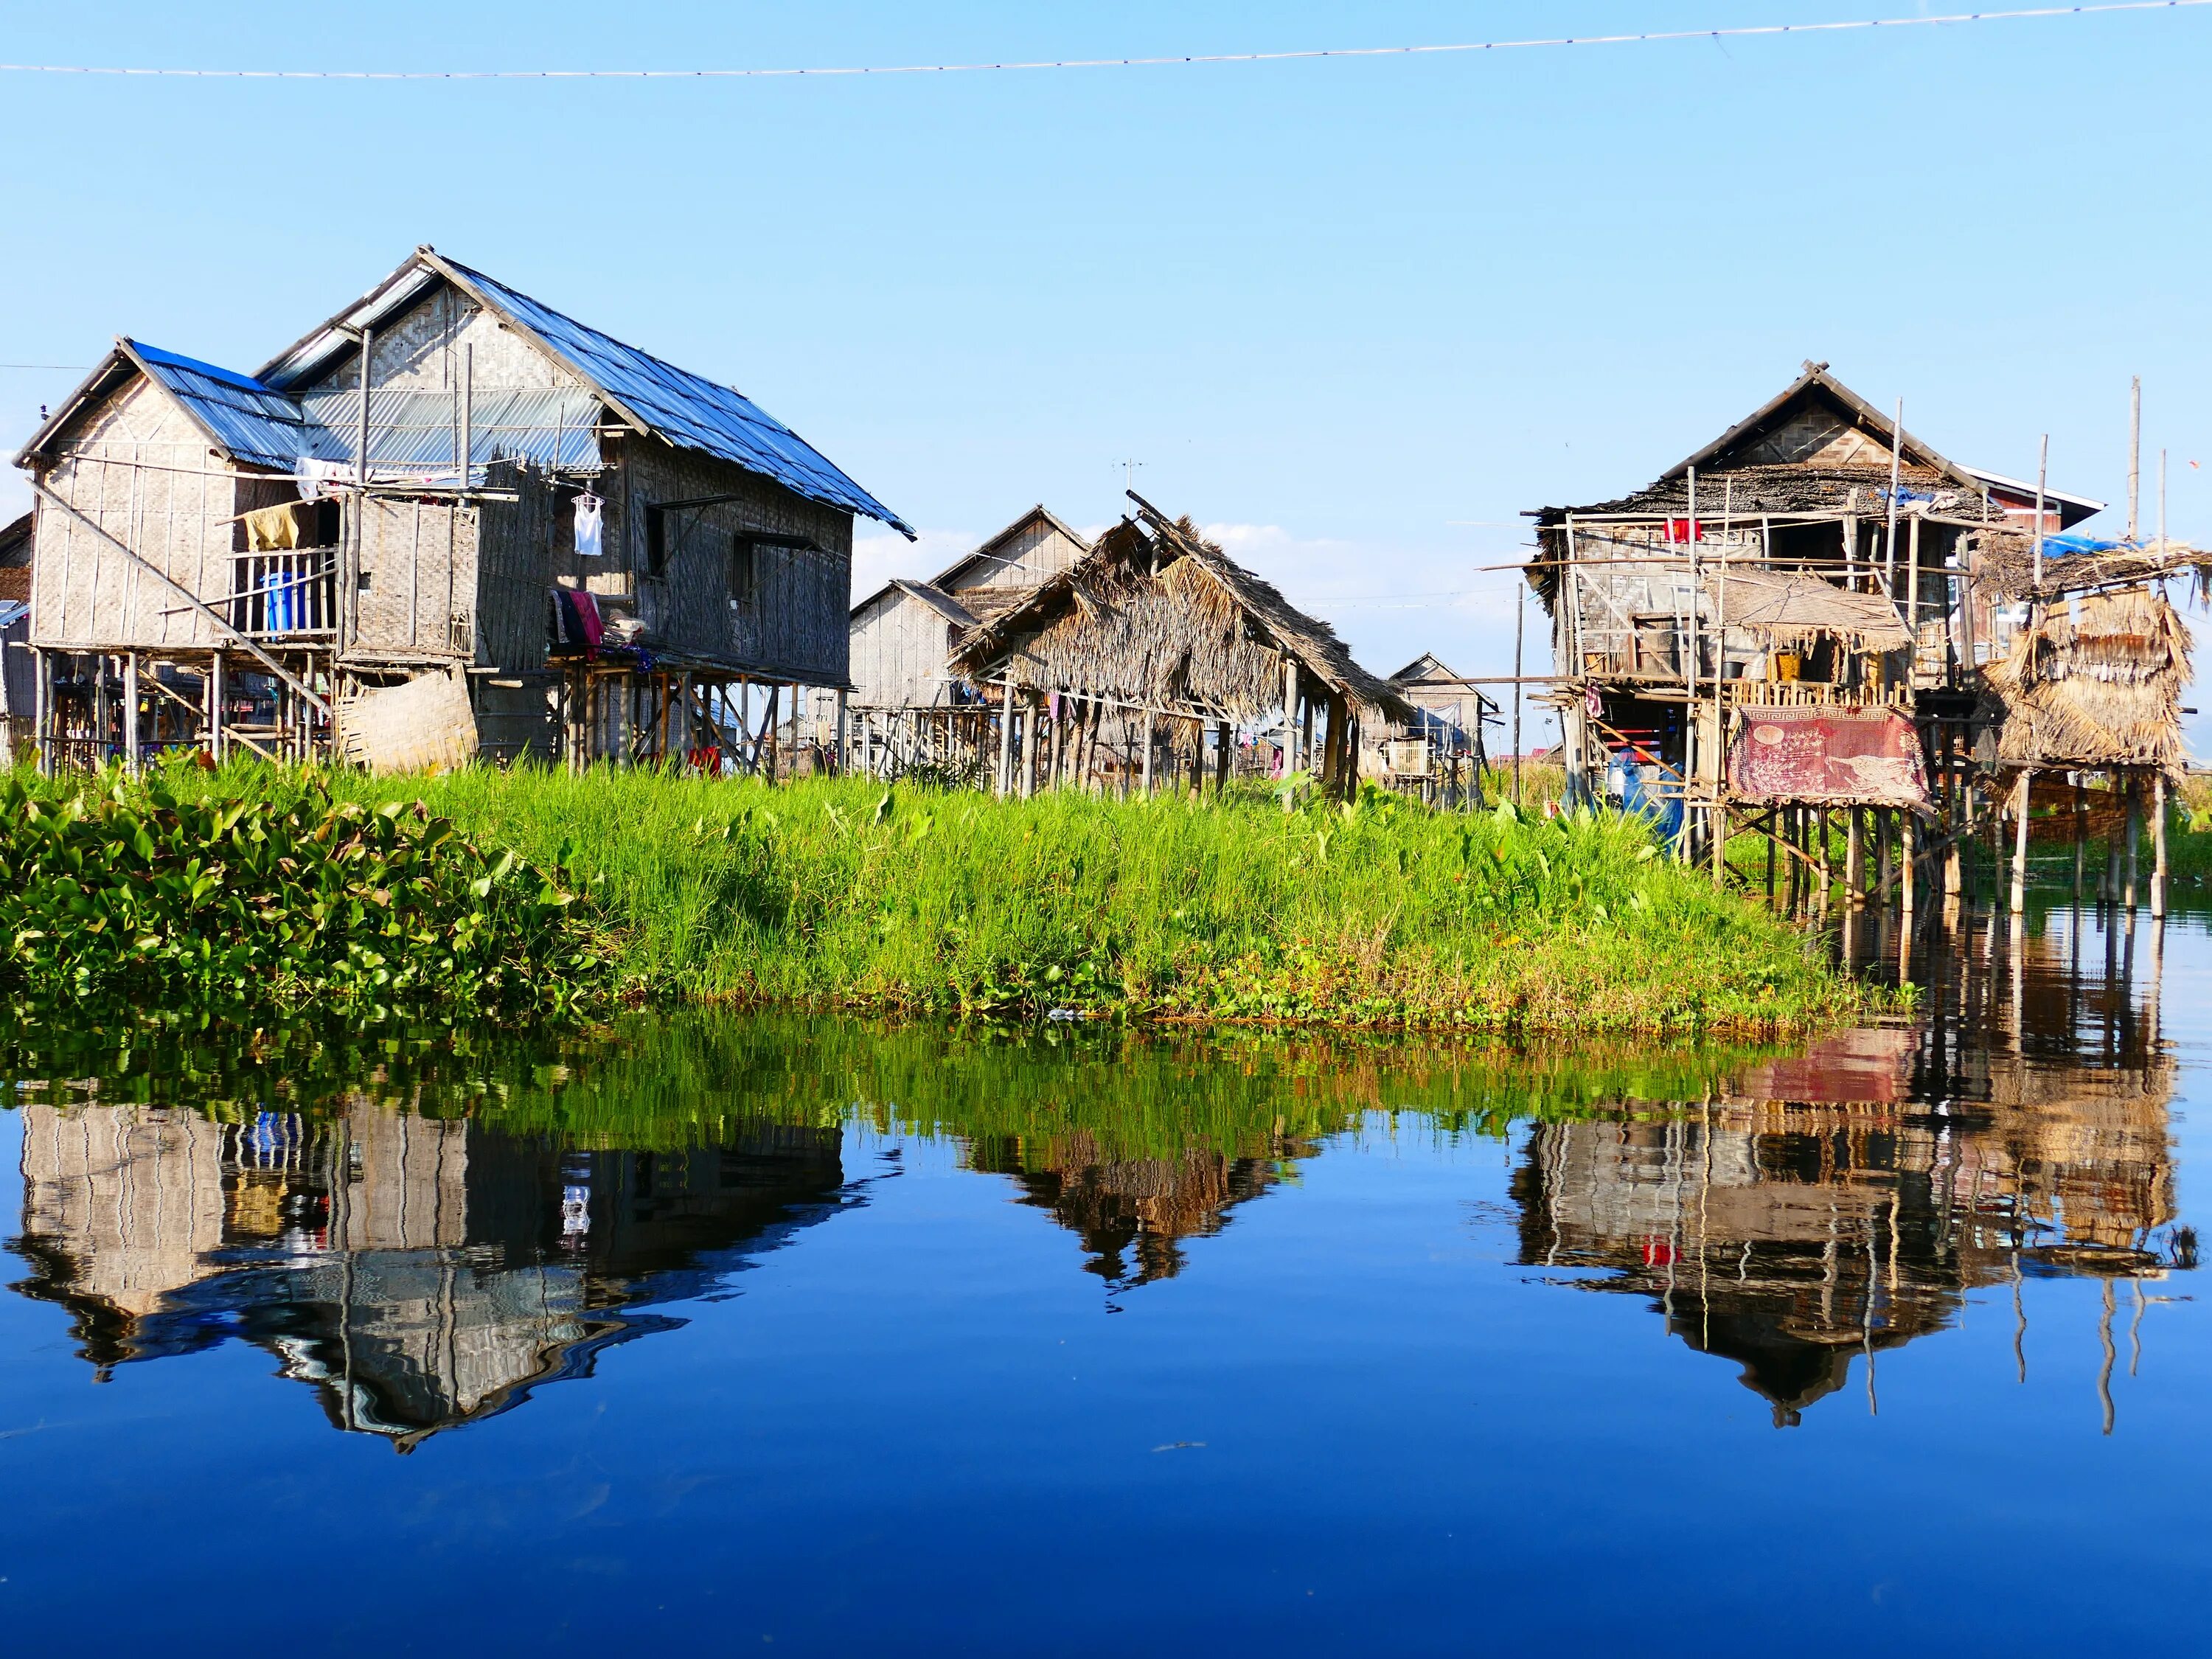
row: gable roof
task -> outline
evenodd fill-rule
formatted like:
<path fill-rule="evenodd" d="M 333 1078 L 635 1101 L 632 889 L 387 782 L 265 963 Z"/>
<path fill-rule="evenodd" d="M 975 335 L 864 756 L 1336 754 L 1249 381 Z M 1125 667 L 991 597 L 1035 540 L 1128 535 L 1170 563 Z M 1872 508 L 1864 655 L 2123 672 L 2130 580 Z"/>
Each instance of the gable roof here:
<path fill-rule="evenodd" d="M 1402 685 L 1423 680 L 1437 679 L 1457 681 L 1459 677 L 1431 653 L 1425 653 L 1389 677 L 1391 684 Z"/>
<path fill-rule="evenodd" d="M 1172 563 L 1162 566 L 1160 576 L 1186 567 L 1199 571 L 1241 614 L 1249 638 L 1298 663 L 1305 672 L 1352 701 L 1405 720 L 1413 711 L 1399 691 L 1358 665 L 1327 622 L 1299 611 L 1272 584 L 1246 569 L 1179 522 L 1171 520 L 1133 490 L 1127 492 L 1154 542 L 1176 556 Z M 953 666 L 971 672 L 1012 647 L 1017 635 L 1049 628 L 1048 616 L 1069 605 L 1091 611 L 1095 604 L 1081 585 L 1104 574 L 1125 538 L 1111 531 L 1083 559 L 1025 592 L 997 616 L 988 618 L 959 641 L 953 653 Z M 1125 517 L 1119 529 L 1135 535 L 1139 526 Z"/>
<path fill-rule="evenodd" d="M 912 539 L 915 531 L 789 428 L 734 389 L 713 382 L 588 326 L 505 284 L 423 246 L 375 289 L 264 366 L 258 378 L 283 390 L 297 387 L 356 348 L 349 331 L 379 325 L 414 307 L 440 279 L 453 285 L 588 386 L 615 415 L 635 430 L 739 465 L 768 477 L 807 499 L 877 520 Z"/>
<path fill-rule="evenodd" d="M 933 586 L 948 588 L 975 563 L 986 560 L 1001 565 L 1010 562 L 995 557 L 995 550 L 1025 530 L 1039 523 L 1065 538 L 1084 555 L 1091 551 L 1091 544 L 1039 502 L 972 550 L 963 555 L 931 580 Z"/>
<path fill-rule="evenodd" d="M 291 471 L 302 453 L 337 460 L 349 453 L 337 436 L 319 427 L 295 400 L 252 376 L 124 337 L 117 337 L 113 348 L 18 453 L 15 464 L 27 466 L 46 453 L 53 438 L 90 404 L 108 396 L 140 374 L 167 392 L 208 439 L 210 447 L 238 464 Z"/>
<path fill-rule="evenodd" d="M 931 584 L 902 579 L 894 579 L 888 586 L 899 589 L 936 611 L 949 622 L 963 628 L 972 628 L 977 624 L 978 617 L 956 598 Z"/>
<path fill-rule="evenodd" d="M 1808 404 L 1824 401 L 1838 410 L 1855 425 L 1888 449 L 1893 449 L 1905 465 L 1920 466 L 1941 474 L 1956 486 L 1979 493 L 1983 481 L 1905 429 L 1828 373 L 1828 364 L 1808 360 L 1798 377 L 1771 399 L 1692 455 L 1662 473 L 1658 482 L 1671 482 L 1783 424 L 1786 417 Z"/>

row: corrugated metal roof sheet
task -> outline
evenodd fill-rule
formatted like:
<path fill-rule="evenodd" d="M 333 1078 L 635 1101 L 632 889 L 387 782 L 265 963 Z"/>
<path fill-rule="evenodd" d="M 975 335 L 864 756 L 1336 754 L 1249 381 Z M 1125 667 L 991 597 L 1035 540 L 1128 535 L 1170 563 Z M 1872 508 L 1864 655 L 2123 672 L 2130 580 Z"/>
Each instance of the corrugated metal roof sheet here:
<path fill-rule="evenodd" d="M 345 459 L 349 452 L 336 436 L 312 421 L 298 402 L 246 375 L 125 338 L 120 344 L 125 351 L 187 409 L 223 450 L 239 462 L 291 470 L 302 453 L 334 460 Z"/>
<path fill-rule="evenodd" d="M 706 380 L 588 327 L 488 276 L 438 256 L 428 256 L 477 293 L 477 297 L 530 331 L 629 415 L 672 444 L 701 451 L 766 475 L 805 497 L 878 520 L 912 538 L 910 527 L 787 427 L 734 390 Z"/>
<path fill-rule="evenodd" d="M 477 389 L 469 407 L 471 461 L 477 469 L 499 458 L 527 459 L 542 469 L 555 465 L 569 471 L 597 471 L 602 464 L 594 428 L 603 412 L 600 398 L 587 387 Z M 459 411 L 451 392 L 373 388 L 370 410 L 371 476 L 381 470 L 412 473 L 452 471 Z M 358 393 L 342 386 L 326 386 L 307 393 L 301 402 L 307 417 L 343 442 L 342 459 L 350 460 L 358 441 Z"/>

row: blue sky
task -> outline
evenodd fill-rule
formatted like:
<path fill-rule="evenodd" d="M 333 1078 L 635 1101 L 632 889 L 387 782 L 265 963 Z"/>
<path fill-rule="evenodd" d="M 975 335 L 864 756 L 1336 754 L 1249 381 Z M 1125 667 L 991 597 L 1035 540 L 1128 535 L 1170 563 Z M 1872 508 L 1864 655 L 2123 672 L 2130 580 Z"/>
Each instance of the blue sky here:
<path fill-rule="evenodd" d="M 2124 487 L 2128 376 L 2144 376 L 2146 447 L 2172 450 L 2174 532 L 2212 538 L 2212 375 L 2204 322 L 2211 9 L 1934 29 L 1454 56 L 841 80 L 346 83 L 0 76 L 0 140 L 13 160 L 0 278 L 0 363 L 88 365 L 116 332 L 250 368 L 427 240 L 591 322 L 754 395 L 927 533 L 921 549 L 868 539 L 860 579 L 927 570 L 1040 499 L 1079 525 L 1111 520 L 1126 457 L 1151 499 L 1217 527 L 1231 550 L 1323 614 L 1382 672 L 1428 648 L 1467 672 L 1507 672 L 1514 599 L 1520 511 L 1631 489 L 1723 429 L 1816 357 L 1960 460 L 2027 475 L 2047 429 L 2055 483 L 2118 501 Z M 831 64 L 1232 51 L 1507 38 L 1929 12 L 1915 0 L 1544 0 L 1543 3 L 890 5 L 23 4 L 4 0 L 0 56 L 9 62 L 399 69 Z M 0 426 L 12 447 L 75 374 L 0 368 Z M 13 474 L 0 482 L 0 514 L 27 501 Z"/>

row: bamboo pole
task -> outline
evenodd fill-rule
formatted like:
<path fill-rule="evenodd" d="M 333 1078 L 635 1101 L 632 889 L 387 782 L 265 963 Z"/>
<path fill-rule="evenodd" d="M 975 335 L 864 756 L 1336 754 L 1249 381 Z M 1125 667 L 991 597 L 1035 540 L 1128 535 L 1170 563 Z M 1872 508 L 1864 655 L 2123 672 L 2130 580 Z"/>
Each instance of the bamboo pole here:
<path fill-rule="evenodd" d="M 2047 468 L 2049 438 L 2045 433 L 2040 442 L 2035 509 L 2035 524 L 2033 557 L 2033 590 L 2040 591 L 2043 580 L 2044 545 L 2045 526 Z M 2029 619 L 2032 627 L 2033 620 L 2032 601 Z"/>
<path fill-rule="evenodd" d="M 1148 707 L 1144 712 L 1142 726 L 1141 787 L 1143 794 L 1149 799 L 1154 793 L 1155 716 Z"/>
<path fill-rule="evenodd" d="M 1888 492 L 1885 556 L 1885 581 L 1893 599 L 1895 592 L 1896 550 L 1901 460 L 1904 434 L 1902 425 L 1902 397 L 1897 399 L 1893 427 L 1892 462 Z"/>
<path fill-rule="evenodd" d="M 2141 376 L 2137 375 L 2131 378 L 2128 484 L 2127 539 L 2135 543 L 2139 538 L 2140 462 L 2141 438 Z"/>
<path fill-rule="evenodd" d="M 1003 799 L 1011 794 L 1013 776 L 1012 742 L 1014 701 L 1014 683 L 1011 665 L 1002 675 L 999 751 L 996 781 L 998 795 Z"/>
<path fill-rule="evenodd" d="M 1526 582 L 1516 588 L 1516 603 L 1512 707 L 1513 775 L 1513 800 L 1517 809 L 1522 801 L 1522 705 L 1523 645 L 1525 622 Z M 1478 702 L 1477 730 L 1479 738 L 1480 728 L 1480 714 Z"/>
<path fill-rule="evenodd" d="M 1035 795 L 1038 753 L 1038 728 L 1043 694 L 1030 690 L 1024 696 L 1023 726 L 1020 747 L 1020 778 L 1018 795 L 1026 800 Z"/>
<path fill-rule="evenodd" d="M 136 777 L 141 770 L 141 735 L 139 718 L 139 653 L 134 650 L 125 653 L 125 662 L 123 738 L 126 772 Z"/>
<path fill-rule="evenodd" d="M 1862 908 L 1865 901 L 1865 809 L 1856 805 L 1847 808 L 1844 882 L 1848 906 L 1854 910 Z"/>
<path fill-rule="evenodd" d="M 2140 778 L 2130 777 L 2127 789 L 2124 905 L 2130 913 L 2138 908 L 2140 848 L 2142 823 L 2142 784 Z"/>
<path fill-rule="evenodd" d="M 2015 788 L 2014 811 L 2014 848 L 2010 884 L 2009 908 L 2011 915 L 2019 915 L 2024 911 L 2026 875 L 2029 832 L 2031 790 L 2033 768 L 2023 768 Z"/>
<path fill-rule="evenodd" d="M 2167 779 L 2162 769 L 2153 777 L 2153 824 L 2154 864 L 2151 893 L 2151 915 L 2155 921 L 2165 917 L 2168 873 Z"/>
<path fill-rule="evenodd" d="M 210 758 L 219 763 L 226 757 L 227 742 L 224 726 L 226 685 L 226 659 L 223 652 L 218 647 L 212 654 L 205 688 L 209 710 L 207 745 Z"/>

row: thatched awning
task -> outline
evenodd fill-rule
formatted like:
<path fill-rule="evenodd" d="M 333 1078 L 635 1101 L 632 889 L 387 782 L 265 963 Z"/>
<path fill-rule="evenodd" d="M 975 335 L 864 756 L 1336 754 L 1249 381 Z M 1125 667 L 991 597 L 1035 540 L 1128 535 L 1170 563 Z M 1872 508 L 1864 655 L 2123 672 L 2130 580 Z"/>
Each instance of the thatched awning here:
<path fill-rule="evenodd" d="M 1814 577 L 1764 571 L 1730 572 L 1724 577 L 1707 574 L 1699 584 L 1709 613 L 1727 626 L 1742 628 L 1763 637 L 1771 648 L 1789 648 L 1830 637 L 1854 652 L 1886 652 L 1905 648 L 1911 639 L 1893 602 L 1879 595 L 1849 592 Z"/>
<path fill-rule="evenodd" d="M 1402 722 L 1414 716 L 1400 692 L 1357 664 L 1328 624 L 1295 608 L 1273 586 L 1235 562 L 1185 522 L 1170 521 L 1134 494 L 1143 523 L 1126 519 L 1100 538 L 1090 554 L 967 633 L 951 653 L 953 670 L 981 683 L 1011 671 L 1018 684 L 1154 708 L 1255 720 L 1283 707 L 1285 660 L 1350 702 Z"/>
<path fill-rule="evenodd" d="M 2049 767 L 2179 767 L 2185 757 L 2180 723 L 2180 697 L 2191 678 L 2190 634 L 2172 605 L 2156 588 L 2141 588 L 2084 597 L 2070 605 L 2061 603 L 2015 637 L 2008 657 L 1984 671 L 2006 713 L 1999 739 L 1999 761 L 2009 765 Z"/>

